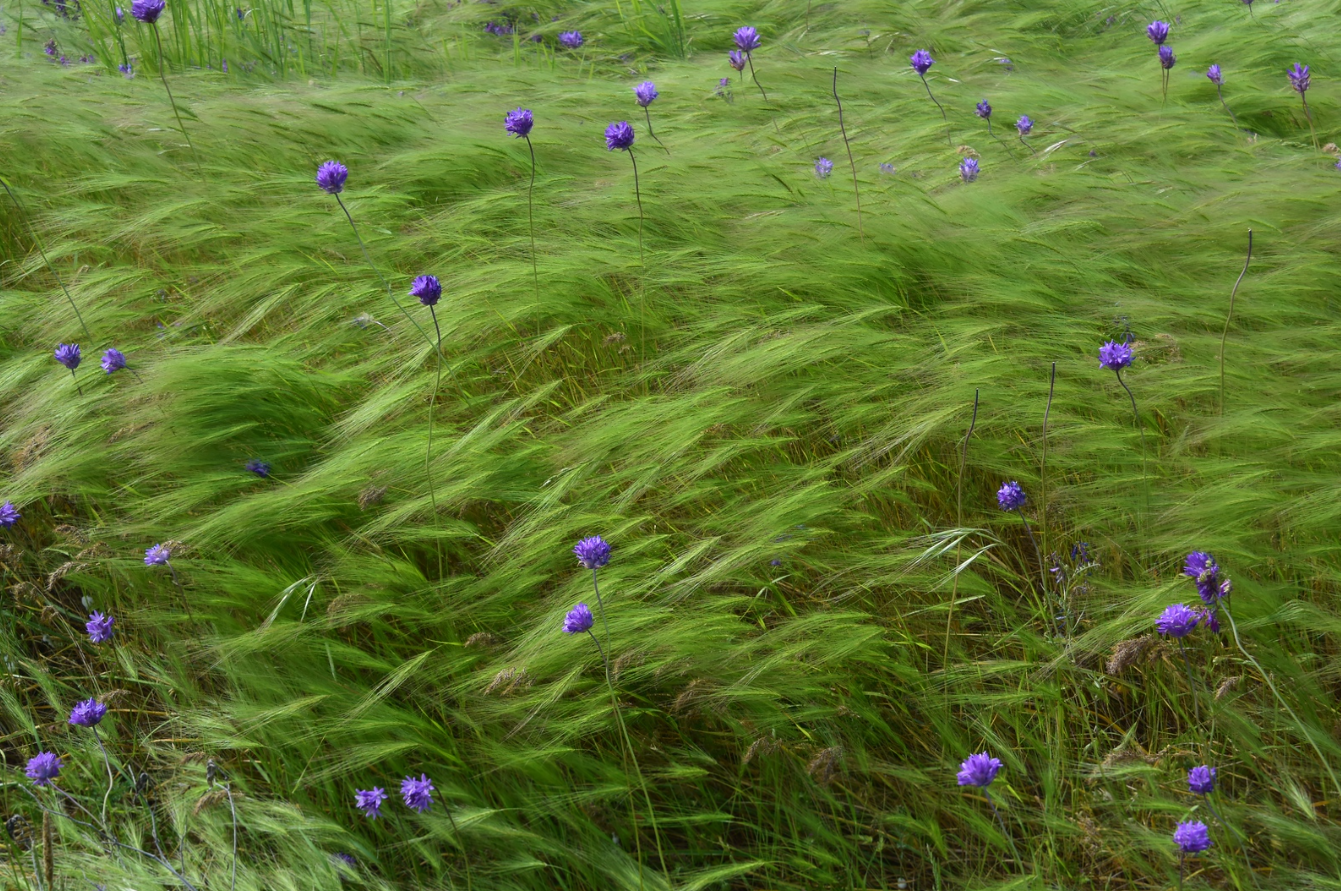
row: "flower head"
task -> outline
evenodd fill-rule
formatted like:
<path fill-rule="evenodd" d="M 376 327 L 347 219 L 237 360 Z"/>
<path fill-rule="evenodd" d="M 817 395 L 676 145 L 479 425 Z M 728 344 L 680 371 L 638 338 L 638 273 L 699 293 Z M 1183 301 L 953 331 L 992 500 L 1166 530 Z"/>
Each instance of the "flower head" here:
<path fill-rule="evenodd" d="M 1131 365 L 1133 357 L 1132 349 L 1128 344 L 1108 341 L 1099 349 L 1099 358 L 1101 367 L 1110 369 L 1116 372 Z"/>
<path fill-rule="evenodd" d="M 959 168 L 959 172 L 963 181 L 967 183 L 973 182 L 977 179 L 979 172 L 979 163 L 977 159 L 966 157 L 961 161 Z"/>
<path fill-rule="evenodd" d="M 149 566 L 160 565 L 166 565 L 170 559 L 171 553 L 170 548 L 162 544 L 157 544 L 146 550 L 144 560 L 145 565 Z"/>
<path fill-rule="evenodd" d="M 1184 854 L 1192 854 L 1207 850 L 1212 845 L 1207 827 L 1204 823 L 1197 821 L 1195 822 L 1180 822 L 1177 826 L 1174 836 L 1174 840 Z"/>
<path fill-rule="evenodd" d="M 107 711 L 107 707 L 95 699 L 91 698 L 77 703 L 69 716 L 68 723 L 72 725 L 90 727 L 95 726 L 100 723 Z"/>
<path fill-rule="evenodd" d="M 434 787 L 426 775 L 421 773 L 421 777 L 417 780 L 408 776 L 403 779 L 401 787 L 401 794 L 406 806 L 420 813 L 426 812 L 432 806 L 432 794 Z"/>
<path fill-rule="evenodd" d="M 1026 115 L 1022 115 L 1016 122 L 1017 129 L 1021 137 L 1029 135 L 1033 128 L 1034 122 Z"/>
<path fill-rule="evenodd" d="M 733 39 L 735 44 L 738 49 L 743 52 L 748 53 L 757 48 L 761 45 L 761 40 L 756 29 L 748 26 L 740 27 L 734 34 Z"/>
<path fill-rule="evenodd" d="M 971 755 L 962 762 L 957 777 L 958 785 L 985 788 L 992 783 L 1003 763 L 985 752 Z"/>
<path fill-rule="evenodd" d="M 631 148 L 634 142 L 635 134 L 632 126 L 626 122 L 611 123 L 605 130 L 605 137 L 608 150 L 627 150 Z"/>
<path fill-rule="evenodd" d="M 131 7 L 131 13 L 133 17 L 140 21 L 151 24 L 155 23 L 165 9 L 166 5 L 165 0 L 134 0 Z"/>
<path fill-rule="evenodd" d="M 320 165 L 316 177 L 316 181 L 320 188 L 333 195 L 342 192 L 348 175 L 348 167 L 337 161 L 331 160 Z"/>
<path fill-rule="evenodd" d="M 1197 626 L 1201 616 L 1195 611 L 1182 603 L 1172 605 L 1165 609 L 1157 619 L 1156 624 L 1159 634 L 1180 639 L 1190 634 Z"/>
<path fill-rule="evenodd" d="M 1186 558 L 1183 574 L 1195 580 L 1201 600 L 1208 605 L 1216 604 L 1221 595 L 1220 584 L 1218 578 L 1219 567 L 1209 553 L 1199 551 L 1188 554 Z"/>
<path fill-rule="evenodd" d="M 1193 768 L 1189 771 L 1187 779 L 1190 792 L 1199 795 L 1207 795 L 1214 791 L 1216 768 L 1203 765 Z"/>
<path fill-rule="evenodd" d="M 333 860 L 339 865 L 352 869 L 357 869 L 357 860 L 351 855 L 345 852 L 337 852 L 332 855 Z"/>
<path fill-rule="evenodd" d="M 1169 33 L 1170 25 L 1162 21 L 1157 20 L 1149 24 L 1146 29 L 1148 37 L 1157 45 L 1163 45 Z"/>
<path fill-rule="evenodd" d="M 0 507 L 0 527 L 7 528 L 13 527 L 22 516 L 14 506 L 11 501 L 6 500 Z"/>
<path fill-rule="evenodd" d="M 1020 508 L 1026 503 L 1027 497 L 1019 483 L 1015 481 L 1008 481 L 1001 486 L 997 494 L 998 502 L 1001 509 L 1010 512 Z"/>
<path fill-rule="evenodd" d="M 894 174 L 896 171 L 895 165 L 889 162 L 882 162 L 879 166 L 879 171 L 883 174 Z"/>
<path fill-rule="evenodd" d="M 99 644 L 109 641 L 113 635 L 114 617 L 94 611 L 90 616 L 86 624 L 86 630 L 92 643 Z"/>
<path fill-rule="evenodd" d="M 126 367 L 127 361 L 125 355 L 115 348 L 109 348 L 104 354 L 101 360 L 101 366 L 107 374 L 111 374 Z"/>
<path fill-rule="evenodd" d="M 120 24 L 124 22 L 125 14 L 121 7 L 118 6 L 114 8 L 114 13 L 117 24 Z"/>
<path fill-rule="evenodd" d="M 134 79 L 134 71 L 132 66 L 128 63 L 118 65 L 118 71 L 122 73 L 126 79 Z"/>
<path fill-rule="evenodd" d="M 25 773 L 38 786 L 46 786 L 59 775 L 62 765 L 60 757 L 54 753 L 42 752 L 28 761 Z"/>
<path fill-rule="evenodd" d="M 992 108 L 987 100 L 983 99 L 975 106 L 975 113 L 980 117 L 984 119 L 990 119 Z"/>
<path fill-rule="evenodd" d="M 356 790 L 356 808 L 362 811 L 367 818 L 375 819 L 381 816 L 380 811 L 381 805 L 388 797 L 384 789 L 376 786 L 369 790 Z"/>
<path fill-rule="evenodd" d="M 931 68 L 935 61 L 927 50 L 923 49 L 918 49 L 910 58 L 910 63 L 913 68 L 920 76 L 924 76 L 927 71 Z"/>
<path fill-rule="evenodd" d="M 820 157 L 816 162 L 814 166 L 815 172 L 818 177 L 822 179 L 829 177 L 832 172 L 834 166 L 832 161 L 824 157 Z"/>
<path fill-rule="evenodd" d="M 1176 62 L 1176 57 L 1170 45 L 1160 45 L 1158 53 L 1162 68 L 1166 70 L 1172 69 Z"/>
<path fill-rule="evenodd" d="M 266 462 L 259 459 L 251 459 L 245 465 L 246 470 L 260 477 L 265 478 L 269 476 L 272 467 Z"/>
<path fill-rule="evenodd" d="M 738 71 L 742 71 L 746 67 L 747 61 L 744 53 L 734 50 L 729 52 L 728 56 L 731 67 Z"/>
<path fill-rule="evenodd" d="M 518 138 L 527 138 L 534 124 L 532 110 L 519 108 L 507 113 L 505 117 L 505 130 Z"/>
<path fill-rule="evenodd" d="M 588 569 L 598 569 L 606 566 L 609 562 L 612 547 L 599 535 L 585 538 L 581 540 L 574 546 L 573 551 L 582 566 Z"/>
<path fill-rule="evenodd" d="M 571 49 L 575 49 L 579 48 L 583 45 L 584 41 L 582 34 L 577 31 L 566 31 L 559 34 L 559 42 L 564 48 Z"/>
<path fill-rule="evenodd" d="M 1211 82 L 1218 86 L 1223 85 L 1223 78 L 1220 66 L 1217 64 L 1212 64 L 1209 68 L 1206 75 Z"/>
<path fill-rule="evenodd" d="M 1209 630 L 1213 634 L 1219 634 L 1221 629 L 1216 609 L 1208 608 L 1198 611 L 1198 615 L 1202 626 Z"/>
<path fill-rule="evenodd" d="M 425 306 L 433 306 L 437 304 L 441 296 L 442 288 L 438 278 L 432 275 L 422 275 L 415 278 L 408 296 L 416 297 Z"/>
<path fill-rule="evenodd" d="M 637 104 L 645 108 L 651 104 L 658 96 L 659 94 L 653 82 L 649 81 L 645 81 L 633 87 Z"/>
<path fill-rule="evenodd" d="M 56 361 L 73 372 L 79 365 L 81 361 L 81 352 L 78 344 L 62 344 L 57 346 L 54 353 Z"/>
<path fill-rule="evenodd" d="M 1293 67 L 1288 73 L 1288 75 L 1291 85 L 1295 91 L 1303 95 L 1310 86 L 1310 79 L 1309 66 L 1295 63 Z"/>
<path fill-rule="evenodd" d="M 594 624 L 594 617 L 586 603 L 579 603 L 566 614 L 562 628 L 565 634 L 578 634 L 588 631 Z"/>

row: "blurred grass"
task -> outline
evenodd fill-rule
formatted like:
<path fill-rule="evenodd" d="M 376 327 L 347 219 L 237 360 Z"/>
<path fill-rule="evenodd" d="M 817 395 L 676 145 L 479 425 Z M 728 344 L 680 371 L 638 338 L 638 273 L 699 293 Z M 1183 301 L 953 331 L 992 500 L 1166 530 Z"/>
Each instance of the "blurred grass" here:
<path fill-rule="evenodd" d="M 84 345 L 83 396 L 49 354 L 80 329 L 12 204 L 0 216 L 4 491 L 25 514 L 7 549 L 5 760 L 18 765 L 88 690 L 128 689 L 122 753 L 199 784 L 184 755 L 209 752 L 245 790 L 244 887 L 335 886 L 320 850 L 356 852 L 369 882 L 464 887 L 464 860 L 445 812 L 369 825 L 352 810 L 353 790 L 427 771 L 460 826 L 479 888 L 638 888 L 632 837 L 655 864 L 644 816 L 632 827 L 619 743 L 594 650 L 558 632 L 562 614 L 591 590 L 568 550 L 580 536 L 602 533 L 616 548 L 603 580 L 621 703 L 652 793 L 675 888 L 1018 887 L 1022 871 L 1051 887 L 1169 887 L 1177 872 L 1171 829 L 1191 809 L 1183 772 L 1199 762 L 1221 768 L 1220 812 L 1247 838 L 1256 880 L 1222 828 L 1200 879 L 1219 887 L 1338 888 L 1338 794 L 1308 742 L 1341 767 L 1338 659 L 1338 209 L 1335 158 L 1317 154 L 1284 72 L 1296 59 L 1315 66 L 1309 99 L 1321 144 L 1338 139 L 1336 4 L 1183 5 L 1170 40 L 1179 55 L 1166 105 L 1144 24 L 1160 12 L 1094 3 L 932 2 L 809 5 L 735 2 L 686 7 L 687 62 L 641 29 L 650 7 L 534 6 L 545 34 L 580 27 L 588 43 L 572 54 L 480 34 L 507 7 L 421 6 L 393 51 L 394 85 L 377 66 L 238 71 L 226 79 L 175 49 L 172 79 L 206 173 L 197 178 L 158 83 L 47 61 L 31 6 L 3 74 L 0 159 L 99 343 Z M 1177 651 L 1156 642 L 1120 673 L 1106 668 L 1117 646 L 1149 633 L 1160 608 L 1196 595 L 1178 570 L 1190 549 L 1210 549 L 1233 578 L 1239 632 L 1303 721 L 1296 725 L 1232 644 L 1197 638 L 1191 654 L 1207 696 L 1197 725 Z M 1086 540 L 1101 567 L 1073 600 L 1078 636 L 1050 638 L 1037 612 L 1037 562 L 1018 521 L 995 509 L 995 488 L 1017 478 L 1037 502 L 1049 363 L 1059 368 L 1049 422 L 1046 553 Z M 401 302 L 415 274 L 440 276 L 447 365 L 436 411 L 433 515 L 424 468 L 433 353 L 389 303 L 336 205 L 311 179 L 328 157 L 350 165 L 346 204 Z M 986 747 L 1007 763 L 994 795 L 1027 861 L 1017 866 L 985 802 L 953 785 L 957 762 Z M 1139 342 L 1131 384 L 1150 447 L 1146 482 L 1127 396 L 1096 362 L 1098 345 L 1130 328 Z M 604 125 L 625 118 L 637 128 L 647 260 L 638 265 L 631 165 L 603 150 Z M 531 283 L 526 146 L 501 130 L 504 112 L 533 108 L 540 294 Z M 918 559 L 955 525 L 958 459 L 976 388 L 982 397 L 964 476 L 963 570 L 952 586 L 953 553 Z M 731 30 L 747 22 L 765 37 L 754 59 L 770 104 L 724 64 Z M 1227 341 L 1227 406 L 1217 413 L 1219 339 L 1250 227 L 1257 247 Z M 836 63 L 863 197 L 863 244 L 828 83 Z M 120 650 L 92 650 L 81 640 L 82 597 L 118 616 Z M 950 117 L 953 146 L 906 59 L 919 46 L 938 58 L 928 78 Z M 655 128 L 671 153 L 644 142 L 631 85 L 656 80 Z M 144 547 L 175 539 L 184 593 L 140 561 Z M 113 344 L 144 378 L 102 376 L 95 358 Z M 1236 133 L 1202 72 L 1214 61 L 1245 133 Z M 955 166 L 965 150 L 981 155 L 981 180 L 959 184 Z M 225 844 L 228 823 L 207 811 L 200 845 Z M 1013 158 L 972 113 L 985 96 Z M 1026 112 L 1037 122 L 1029 157 L 1009 123 Z M 251 457 L 274 465 L 270 481 L 242 470 Z M 84 746 L 78 759 L 97 788 L 96 752 Z M 833 179 L 814 179 L 816 156 L 835 159 Z M 732 101 L 713 95 L 730 73 Z"/>

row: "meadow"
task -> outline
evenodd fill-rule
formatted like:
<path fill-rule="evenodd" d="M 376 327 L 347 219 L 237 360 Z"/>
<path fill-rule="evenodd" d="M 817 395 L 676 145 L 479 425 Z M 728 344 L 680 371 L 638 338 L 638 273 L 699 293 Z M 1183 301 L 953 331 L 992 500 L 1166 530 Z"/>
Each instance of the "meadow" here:
<path fill-rule="evenodd" d="M 0 775 L 4 888 L 369 889 L 1341 889 L 1341 77 L 1341 1 L 1055 0 L 466 2 L 171 0 L 153 24 L 109 3 L 8 1 L 0 15 L 0 386 Z M 740 27 L 758 29 L 742 71 L 727 57 Z M 1168 23 L 1166 68 L 1147 25 Z"/>

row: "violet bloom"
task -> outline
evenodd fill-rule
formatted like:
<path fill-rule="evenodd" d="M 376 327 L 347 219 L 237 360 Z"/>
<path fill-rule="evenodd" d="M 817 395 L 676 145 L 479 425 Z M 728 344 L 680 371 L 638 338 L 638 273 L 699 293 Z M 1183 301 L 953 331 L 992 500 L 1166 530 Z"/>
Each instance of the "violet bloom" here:
<path fill-rule="evenodd" d="M 331 160 L 320 165 L 316 175 L 316 181 L 320 188 L 332 195 L 342 192 L 348 175 L 348 167 L 337 161 Z"/>
<path fill-rule="evenodd" d="M 270 475 L 271 465 L 259 459 L 251 459 L 245 465 L 245 470 L 265 479 Z"/>
<path fill-rule="evenodd" d="M 605 130 L 605 140 L 609 151 L 630 149 L 634 143 L 635 135 L 632 126 L 626 122 L 611 123 Z"/>
<path fill-rule="evenodd" d="M 1204 823 L 1198 821 L 1194 822 L 1180 822 L 1177 826 L 1174 836 L 1174 840 L 1183 854 L 1193 854 L 1204 851 L 1210 848 L 1212 844 L 1207 827 Z"/>
<path fill-rule="evenodd" d="M 62 344 L 57 346 L 54 353 L 56 361 L 69 369 L 73 373 L 77 368 L 81 361 L 81 351 L 78 344 Z"/>
<path fill-rule="evenodd" d="M 1217 611 L 1213 609 L 1204 609 L 1197 612 L 1201 625 L 1214 634 L 1219 634 L 1221 629 L 1218 619 Z"/>
<path fill-rule="evenodd" d="M 128 63 L 118 65 L 118 71 L 122 73 L 126 79 L 134 79 L 134 72 L 133 67 Z"/>
<path fill-rule="evenodd" d="M 1216 768 L 1203 765 L 1193 768 L 1189 771 L 1187 779 L 1190 791 L 1195 794 L 1204 796 L 1210 794 L 1214 789 L 1216 773 Z"/>
<path fill-rule="evenodd" d="M 505 119 L 505 130 L 517 138 L 527 138 L 533 127 L 533 115 L 530 109 L 518 108 L 507 113 Z"/>
<path fill-rule="evenodd" d="M 733 37 L 735 44 L 740 51 L 748 53 L 761 46 L 761 40 L 756 29 L 748 26 L 740 27 L 734 34 Z"/>
<path fill-rule="evenodd" d="M 649 106 L 659 95 L 654 83 L 650 81 L 646 81 L 635 86 L 634 91 L 636 99 L 638 105 L 645 108 Z"/>
<path fill-rule="evenodd" d="M 171 549 L 162 544 L 157 544 L 146 550 L 144 560 L 146 566 L 164 565 L 168 564 L 171 554 Z"/>
<path fill-rule="evenodd" d="M 1209 68 L 1206 75 L 1210 81 L 1219 87 L 1223 84 L 1223 79 L 1221 69 L 1218 64 L 1212 64 Z"/>
<path fill-rule="evenodd" d="M 816 162 L 814 167 L 816 175 L 821 179 L 825 179 L 829 177 L 832 172 L 834 166 L 832 161 L 824 157 L 820 157 Z"/>
<path fill-rule="evenodd" d="M 1170 25 L 1162 21 L 1156 20 L 1151 23 L 1146 29 L 1148 37 L 1157 45 L 1163 45 L 1169 33 Z"/>
<path fill-rule="evenodd" d="M 432 275 L 422 275 L 415 278 L 408 296 L 417 297 L 422 305 L 431 307 L 437 304 L 441 296 L 442 288 L 438 279 Z"/>
<path fill-rule="evenodd" d="M 998 502 L 1001 509 L 1008 512 L 1018 510 L 1026 503 L 1027 497 L 1019 483 L 1015 481 L 1003 483 L 997 494 Z"/>
<path fill-rule="evenodd" d="M 927 50 L 923 49 L 918 49 L 910 58 L 911 65 L 919 76 L 924 76 L 927 71 L 933 66 L 935 61 Z"/>
<path fill-rule="evenodd" d="M 114 8 L 114 13 L 116 22 L 118 25 L 124 23 L 125 14 L 122 8 L 118 6 Z"/>
<path fill-rule="evenodd" d="M 69 716 L 68 723 L 76 726 L 93 727 L 100 723 L 107 711 L 107 707 L 95 699 L 91 698 L 77 703 Z"/>
<path fill-rule="evenodd" d="M 578 49 L 583 45 L 584 40 L 580 32 L 576 31 L 566 31 L 559 34 L 559 42 L 564 48 L 571 49 Z"/>
<path fill-rule="evenodd" d="M 375 819 L 381 816 L 380 807 L 388 797 L 384 789 L 379 787 L 375 787 L 370 790 L 356 790 L 356 808 L 362 811 L 365 817 L 369 819 Z"/>
<path fill-rule="evenodd" d="M 1022 115 L 1015 124 L 1021 138 L 1030 134 L 1035 123 L 1026 115 Z"/>
<path fill-rule="evenodd" d="M 594 626 L 594 617 L 588 606 L 584 603 L 579 603 L 565 615 L 562 627 L 563 632 L 567 634 L 578 634 L 589 631 Z"/>
<path fill-rule="evenodd" d="M 11 501 L 6 500 L 0 507 L 0 527 L 9 528 L 15 525 L 22 516 L 14 506 Z"/>
<path fill-rule="evenodd" d="M 166 8 L 165 0 L 134 0 L 131 9 L 132 16 L 138 20 L 150 24 L 154 24 Z"/>
<path fill-rule="evenodd" d="M 739 72 L 743 72 L 747 62 L 745 55 L 739 51 L 734 50 L 729 52 L 728 56 L 731 67 Z"/>
<path fill-rule="evenodd" d="M 337 852 L 332 855 L 335 861 L 351 869 L 357 868 L 357 860 L 350 854 L 343 852 Z"/>
<path fill-rule="evenodd" d="M 983 99 L 976 105 L 975 110 L 976 115 L 986 120 L 990 119 L 992 112 L 992 108 L 986 99 Z"/>
<path fill-rule="evenodd" d="M 962 762 L 957 776 L 958 786 L 972 786 L 984 789 L 992 783 L 995 777 L 1003 765 L 1001 761 L 985 752 L 971 755 Z"/>
<path fill-rule="evenodd" d="M 585 568 L 594 570 L 604 567 L 609 563 L 611 552 L 611 546 L 600 536 L 592 536 L 581 540 L 574 546 L 573 551 L 580 563 Z"/>
<path fill-rule="evenodd" d="M 28 761 L 25 772 L 28 777 L 33 780 L 35 785 L 42 786 L 48 785 L 59 775 L 62 765 L 60 757 L 54 753 L 43 751 Z"/>
<path fill-rule="evenodd" d="M 1289 80 L 1293 89 L 1302 95 L 1306 92 L 1310 85 L 1310 79 L 1309 66 L 1295 63 L 1293 67 L 1288 73 Z"/>
<path fill-rule="evenodd" d="M 1128 344 L 1109 341 L 1102 346 L 1099 351 L 1100 366 L 1117 372 L 1131 364 L 1133 357 L 1132 349 Z"/>
<path fill-rule="evenodd" d="M 1214 559 L 1209 553 L 1197 551 L 1187 555 L 1183 570 L 1183 574 L 1195 580 L 1201 600 L 1208 605 L 1214 605 L 1220 597 L 1220 587 L 1218 577 L 1219 568 Z"/>
<path fill-rule="evenodd" d="M 1171 47 L 1167 44 L 1159 47 L 1159 57 L 1162 68 L 1167 71 L 1173 68 L 1176 62 L 1176 57 Z"/>
<path fill-rule="evenodd" d="M 969 183 L 974 182 L 977 178 L 979 174 L 979 163 L 977 159 L 965 157 L 961 162 L 959 166 L 959 172 L 964 183 Z"/>
<path fill-rule="evenodd" d="M 879 171 L 883 174 L 894 174 L 896 171 L 895 165 L 889 162 L 883 162 L 879 164 Z"/>
<path fill-rule="evenodd" d="M 402 781 L 401 790 L 402 797 L 406 806 L 420 813 L 428 811 L 432 804 L 432 794 L 434 787 L 426 775 L 421 773 L 421 777 L 417 780 L 408 776 Z"/>
<path fill-rule="evenodd" d="M 104 354 L 100 363 L 105 372 L 110 375 L 116 371 L 126 368 L 127 362 L 125 355 L 115 348 L 109 348 Z"/>
<path fill-rule="evenodd" d="M 109 641 L 113 636 L 114 617 L 94 611 L 86 623 L 86 630 L 92 643 L 99 644 Z"/>
<path fill-rule="evenodd" d="M 1156 626 L 1159 634 L 1177 639 L 1184 638 L 1195 630 L 1201 618 L 1198 613 L 1182 603 L 1169 606 L 1157 619 Z"/>

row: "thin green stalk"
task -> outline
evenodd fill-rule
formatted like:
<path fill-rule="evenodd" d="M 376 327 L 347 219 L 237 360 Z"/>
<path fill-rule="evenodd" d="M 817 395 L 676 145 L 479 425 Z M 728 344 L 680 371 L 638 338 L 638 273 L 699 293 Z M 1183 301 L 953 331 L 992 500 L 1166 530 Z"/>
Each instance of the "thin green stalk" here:
<path fill-rule="evenodd" d="M 1200 700 L 1199 686 L 1196 682 L 1188 655 L 1186 649 L 1184 640 L 1179 637 L 1179 646 L 1189 682 L 1191 695 L 1194 703 L 1194 716 L 1198 726 L 1200 724 L 1199 698 Z"/>
<path fill-rule="evenodd" d="M 752 54 L 750 51 L 746 51 L 747 62 L 749 66 L 752 78 L 756 85 L 760 90 L 763 99 L 767 102 L 768 98 L 762 86 L 759 82 L 752 63 Z"/>
<path fill-rule="evenodd" d="M 466 872 L 467 891 L 471 891 L 473 885 L 471 868 L 469 855 L 464 841 L 461 836 L 459 828 L 455 821 L 454 817 L 449 808 L 445 808 L 456 839 L 461 848 L 463 860 Z"/>
<path fill-rule="evenodd" d="M 953 141 L 948 123 L 948 118 L 943 107 L 935 98 L 924 75 L 919 72 L 919 76 L 923 83 L 929 97 L 940 111 L 947 128 L 947 145 L 953 145 Z"/>
<path fill-rule="evenodd" d="M 643 207 L 641 201 L 639 179 L 635 156 L 631 146 L 627 150 L 633 166 L 633 171 L 635 179 L 635 195 L 639 211 L 639 221 L 638 240 L 640 260 L 640 265 L 644 264 L 643 243 L 643 236 L 644 214 Z"/>
<path fill-rule="evenodd" d="M 149 25 L 154 33 L 157 49 L 159 70 L 161 79 L 166 91 L 180 130 L 188 143 L 198 175 L 203 179 L 203 173 L 201 169 L 199 159 L 183 122 L 167 81 L 164 57 L 160 33 L 156 22 Z"/>
<path fill-rule="evenodd" d="M 1307 104 L 1306 95 L 1301 91 L 1301 99 L 1306 115 L 1315 151 L 1319 150 L 1316 134 L 1311 116 L 1311 112 Z"/>
<path fill-rule="evenodd" d="M 661 147 L 665 150 L 668 155 L 670 154 L 669 150 L 655 134 L 653 131 L 652 124 L 650 118 L 650 108 L 647 106 L 643 106 L 650 136 Z"/>
<path fill-rule="evenodd" d="M 856 205 L 859 235 L 860 240 L 864 245 L 864 239 L 857 174 L 850 143 L 846 134 L 841 103 L 837 90 L 838 66 L 833 68 L 833 77 L 832 90 L 837 106 L 840 131 L 846 147 L 852 172 Z"/>
<path fill-rule="evenodd" d="M 984 787 L 983 792 L 990 805 L 1007 840 L 1014 856 L 1021 869 L 1024 869 L 1024 862 L 1020 856 L 1012 836 L 1007 827 L 988 789 Z"/>
<path fill-rule="evenodd" d="M 18 208 L 28 227 L 30 233 L 46 266 L 56 279 L 72 308 L 88 340 L 92 343 L 93 337 L 84 321 L 80 312 L 68 289 L 49 259 L 38 234 L 23 206 L 6 181 L 0 176 L 0 184 Z"/>
<path fill-rule="evenodd" d="M 437 336 L 437 346 L 435 352 L 435 383 L 428 415 L 428 430 L 425 463 L 425 470 L 433 512 L 433 524 L 437 522 L 438 511 L 436 497 L 436 490 L 431 463 L 435 404 L 440 389 L 442 366 L 442 352 L 441 347 L 442 337 L 434 305 L 429 305 L 430 311 Z M 438 558 L 440 580 L 444 573 L 441 543 L 435 539 L 435 548 Z"/>
<path fill-rule="evenodd" d="M 1140 436 L 1142 448 L 1142 469 L 1143 491 L 1145 504 L 1144 511 L 1148 519 L 1149 509 L 1149 490 L 1146 467 L 1147 453 L 1143 426 L 1140 419 L 1133 393 L 1121 376 L 1121 369 L 1117 368 L 1115 372 L 1118 382 L 1128 394 L 1133 412 L 1134 420 Z"/>
<path fill-rule="evenodd" d="M 525 136 L 531 159 L 531 175 L 528 190 L 528 221 L 531 244 L 531 254 L 536 300 L 539 301 L 538 265 L 536 247 L 533 213 L 533 195 L 536 172 L 536 162 L 533 144 L 529 139 L 529 135 Z"/>
<path fill-rule="evenodd" d="M 1229 114 L 1236 129 L 1238 129 L 1237 121 L 1236 117 L 1223 98 L 1222 88 L 1221 84 L 1217 84 L 1217 93 L 1222 105 Z"/>
<path fill-rule="evenodd" d="M 103 757 L 107 772 L 109 784 L 105 794 L 102 807 L 101 818 L 102 826 L 106 829 L 108 824 L 107 819 L 108 804 L 115 780 L 108 753 L 101 739 L 97 726 L 95 724 L 92 728 L 95 738 L 100 748 Z"/>
<path fill-rule="evenodd" d="M 1251 227 L 1248 231 L 1248 246 L 1244 266 L 1233 287 L 1220 347 L 1219 360 L 1219 413 L 1223 417 L 1225 400 L 1225 380 L 1224 361 L 1227 336 L 1232 318 L 1235 298 L 1240 285 L 1248 269 L 1252 254 L 1252 230 Z"/>
<path fill-rule="evenodd" d="M 1049 392 L 1042 424 L 1040 478 L 1040 533 L 1042 537 L 1044 552 L 1048 551 L 1048 511 L 1046 462 L 1047 454 L 1047 441 L 1048 423 L 1055 392 L 1056 361 L 1051 363 Z"/>

